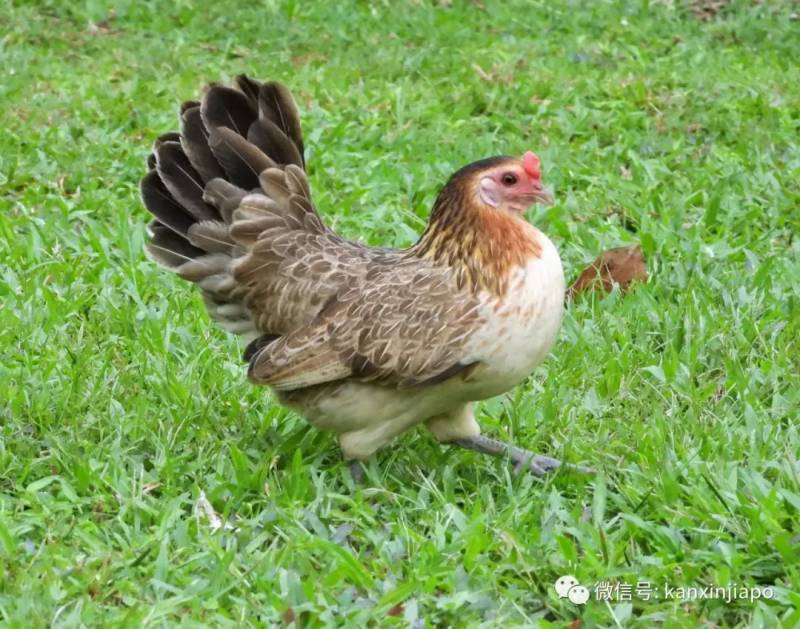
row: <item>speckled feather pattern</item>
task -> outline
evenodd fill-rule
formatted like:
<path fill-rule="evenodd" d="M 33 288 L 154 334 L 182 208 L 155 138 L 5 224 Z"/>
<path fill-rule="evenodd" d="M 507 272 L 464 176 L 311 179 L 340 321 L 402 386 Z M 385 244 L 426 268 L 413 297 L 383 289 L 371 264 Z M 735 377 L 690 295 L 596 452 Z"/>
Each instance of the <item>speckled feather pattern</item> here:
<path fill-rule="evenodd" d="M 284 86 L 238 77 L 238 89 L 210 85 L 200 102 L 188 101 L 181 110 L 181 134 L 166 134 L 157 140 L 142 187 L 143 202 L 156 218 L 150 225 L 148 251 L 155 260 L 201 288 L 209 314 L 225 328 L 250 340 L 261 337 L 249 360 L 248 375 L 252 382 L 274 387 L 282 402 L 298 410 L 315 426 L 338 433 L 347 458 L 364 458 L 409 427 L 424 422 L 443 440 L 479 433 L 470 402 L 502 393 L 526 377 L 543 358 L 557 334 L 563 306 L 564 282 L 559 256 L 549 240 L 519 216 L 481 206 L 471 197 L 472 181 L 485 168 L 509 158 L 494 158 L 470 165 L 455 174 L 440 193 L 427 228 L 418 243 L 406 251 L 372 248 L 341 238 L 325 225 L 313 203 L 305 171 L 299 117 L 288 90 Z"/>

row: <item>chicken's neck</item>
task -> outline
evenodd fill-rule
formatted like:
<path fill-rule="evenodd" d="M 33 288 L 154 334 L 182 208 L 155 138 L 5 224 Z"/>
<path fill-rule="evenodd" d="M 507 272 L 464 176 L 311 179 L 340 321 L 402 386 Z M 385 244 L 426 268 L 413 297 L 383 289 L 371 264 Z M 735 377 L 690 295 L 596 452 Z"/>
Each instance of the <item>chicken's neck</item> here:
<path fill-rule="evenodd" d="M 497 297 L 505 296 L 509 275 L 516 267 L 525 265 L 530 259 L 539 257 L 541 249 L 536 230 L 520 216 L 492 208 L 483 207 L 468 198 L 440 195 L 433 209 L 427 228 L 417 243 L 409 250 L 409 254 L 451 267 L 455 274 L 459 288 L 467 287 L 475 292 L 485 290 Z"/>

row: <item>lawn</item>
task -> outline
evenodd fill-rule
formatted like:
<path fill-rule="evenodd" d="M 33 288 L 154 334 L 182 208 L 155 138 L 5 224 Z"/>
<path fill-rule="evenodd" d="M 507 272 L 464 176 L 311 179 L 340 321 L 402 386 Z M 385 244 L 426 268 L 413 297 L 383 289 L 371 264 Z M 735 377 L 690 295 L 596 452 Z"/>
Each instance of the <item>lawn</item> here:
<path fill-rule="evenodd" d="M 10 626 L 320 625 L 613 627 L 800 626 L 800 203 L 800 8 L 794 2 L 731 2 L 703 21 L 681 0 L 614 2 L 284 2 L 3 1 L 0 7 L 0 250 L 0 624 Z M 177 125 L 176 107 L 210 80 L 226 81 L 243 71 L 291 86 L 303 115 L 310 178 L 320 210 L 336 231 L 375 244 L 406 246 L 420 233 L 437 188 L 459 166 L 488 155 L 537 150 L 557 204 L 528 215 L 558 245 L 570 278 L 604 248 L 641 242 L 652 278 L 626 295 L 584 295 L 571 305 L 552 355 L 522 386 L 479 407 L 484 433 L 597 469 L 596 475 L 515 476 L 506 462 L 437 444 L 425 430 L 408 433 L 370 462 L 364 486 L 354 486 L 334 441 L 246 382 L 239 342 L 211 325 L 196 291 L 144 258 L 145 214 L 137 188 L 151 141 Z M 567 573 L 589 588 L 601 581 L 633 588 L 632 600 L 591 600 L 583 607 L 558 597 L 552 584 Z M 665 587 L 772 587 L 770 600 L 681 600 Z M 660 596 L 636 595 L 647 582 Z"/>

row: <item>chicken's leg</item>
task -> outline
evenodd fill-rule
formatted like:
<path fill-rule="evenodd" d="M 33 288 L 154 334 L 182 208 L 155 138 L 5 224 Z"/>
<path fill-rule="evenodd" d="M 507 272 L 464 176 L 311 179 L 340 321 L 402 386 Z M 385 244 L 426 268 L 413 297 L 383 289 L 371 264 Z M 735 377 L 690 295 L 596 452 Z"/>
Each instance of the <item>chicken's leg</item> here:
<path fill-rule="evenodd" d="M 594 473 L 591 468 L 569 464 L 563 464 L 559 460 L 542 455 L 537 455 L 527 450 L 507 444 L 501 441 L 480 435 L 456 439 L 449 442 L 460 447 L 495 456 L 503 456 L 507 454 L 515 466 L 514 470 L 517 473 L 526 468 L 536 475 L 541 476 L 552 470 L 562 467 L 566 469 L 587 473 Z"/>

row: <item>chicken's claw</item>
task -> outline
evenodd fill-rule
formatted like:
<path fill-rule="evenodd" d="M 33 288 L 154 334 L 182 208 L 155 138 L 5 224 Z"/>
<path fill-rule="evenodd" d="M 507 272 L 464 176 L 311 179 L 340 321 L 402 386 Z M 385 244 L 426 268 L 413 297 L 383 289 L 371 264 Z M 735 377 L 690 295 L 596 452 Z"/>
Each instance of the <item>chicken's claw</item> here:
<path fill-rule="evenodd" d="M 355 484 L 359 485 L 364 482 L 365 474 L 364 469 L 361 462 L 357 460 L 352 460 L 348 462 L 348 467 L 352 478 Z"/>
<path fill-rule="evenodd" d="M 451 442 L 458 446 L 494 456 L 503 456 L 507 454 L 514 465 L 515 475 L 526 469 L 537 476 L 543 476 L 553 470 L 561 468 L 587 474 L 595 473 L 591 467 L 569 464 L 565 464 L 558 460 L 544 455 L 537 455 L 525 449 L 510 445 L 498 440 L 480 435 L 479 436 L 457 439 Z"/>

